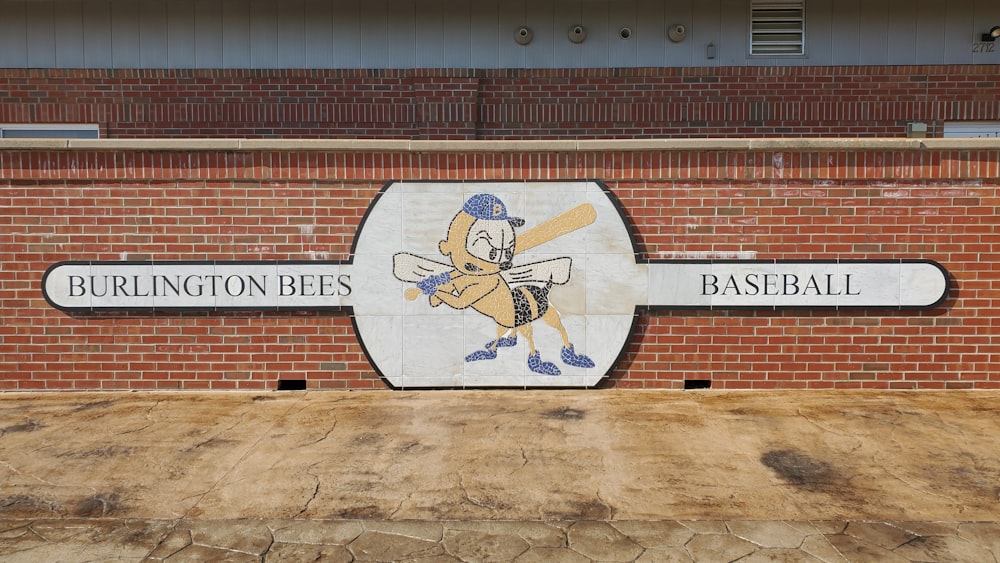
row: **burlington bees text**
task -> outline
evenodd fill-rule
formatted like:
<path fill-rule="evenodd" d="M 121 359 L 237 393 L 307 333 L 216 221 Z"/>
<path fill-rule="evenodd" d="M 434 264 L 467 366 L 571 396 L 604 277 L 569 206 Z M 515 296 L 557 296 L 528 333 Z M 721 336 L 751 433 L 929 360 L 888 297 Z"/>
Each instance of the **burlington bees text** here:
<path fill-rule="evenodd" d="M 68 293 L 70 297 L 94 296 L 99 298 L 108 297 L 168 297 L 181 296 L 192 297 L 215 296 L 246 297 L 263 297 L 276 290 L 279 297 L 333 297 L 351 295 L 350 275 L 344 274 L 281 274 L 275 277 L 264 274 L 203 275 L 192 274 L 188 275 L 131 275 L 111 274 L 86 276 L 68 275 L 69 284 Z"/>

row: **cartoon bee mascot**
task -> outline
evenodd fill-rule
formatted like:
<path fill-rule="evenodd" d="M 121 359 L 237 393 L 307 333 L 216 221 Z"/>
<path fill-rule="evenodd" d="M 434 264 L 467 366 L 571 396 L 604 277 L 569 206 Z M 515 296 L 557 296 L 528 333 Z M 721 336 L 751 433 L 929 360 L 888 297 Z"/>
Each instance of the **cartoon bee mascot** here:
<path fill-rule="evenodd" d="M 532 322 L 540 319 L 560 333 L 563 343 L 560 359 L 567 365 L 591 369 L 595 364 L 588 356 L 576 353 L 558 312 L 548 301 L 552 286 L 568 283 L 572 258 L 564 257 L 518 266 L 511 265 L 514 256 L 536 246 L 590 224 L 596 219 L 596 212 L 590 203 L 582 204 L 518 236 L 514 231 L 525 223 L 522 218 L 509 216 L 505 205 L 496 195 L 478 194 L 469 198 L 450 224 L 446 239 L 439 243 L 440 253 L 450 259 L 450 264 L 433 261 L 408 253 L 394 255 L 394 275 L 402 281 L 417 284 L 404 293 L 410 301 L 423 294 L 428 296 L 430 306 L 436 307 L 443 303 L 455 309 L 471 308 L 495 321 L 497 338 L 464 358 L 466 362 L 496 359 L 498 348 L 516 346 L 518 333 L 526 339 L 529 347 L 528 366 L 531 371 L 545 375 L 560 375 L 561 371 L 554 363 L 543 361 L 534 344 Z"/>

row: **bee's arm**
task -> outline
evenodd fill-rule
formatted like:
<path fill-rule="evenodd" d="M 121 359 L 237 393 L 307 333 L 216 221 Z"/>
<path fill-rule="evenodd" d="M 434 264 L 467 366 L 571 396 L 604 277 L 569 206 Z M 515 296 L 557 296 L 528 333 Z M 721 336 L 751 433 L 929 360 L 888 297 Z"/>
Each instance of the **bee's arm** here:
<path fill-rule="evenodd" d="M 429 304 L 433 307 L 439 306 L 443 301 L 437 294 L 444 293 L 450 295 L 454 295 L 457 291 L 455 281 L 450 280 L 446 283 L 435 287 L 429 294 Z M 453 271 L 451 275 L 461 276 L 457 271 Z"/>
<path fill-rule="evenodd" d="M 429 291 L 425 290 L 424 293 L 429 295 L 429 303 L 433 308 L 438 306 L 444 301 L 436 294 L 443 292 L 450 295 L 458 294 L 457 281 L 464 276 L 458 270 L 454 270 L 449 273 L 448 280 L 440 285 L 433 286 Z"/>
<path fill-rule="evenodd" d="M 433 300 L 437 299 L 456 309 L 463 309 L 467 308 L 484 297 L 497 288 L 500 282 L 499 278 L 494 278 L 490 277 L 490 279 L 477 281 L 467 285 L 454 283 L 455 280 L 451 283 L 438 289 L 431 298 L 433 305 Z"/>
<path fill-rule="evenodd" d="M 424 278 L 417 283 L 417 288 L 421 290 L 424 294 L 433 295 L 438 288 L 447 284 L 451 281 L 451 272 L 441 272 L 441 273 L 430 275 Z"/>

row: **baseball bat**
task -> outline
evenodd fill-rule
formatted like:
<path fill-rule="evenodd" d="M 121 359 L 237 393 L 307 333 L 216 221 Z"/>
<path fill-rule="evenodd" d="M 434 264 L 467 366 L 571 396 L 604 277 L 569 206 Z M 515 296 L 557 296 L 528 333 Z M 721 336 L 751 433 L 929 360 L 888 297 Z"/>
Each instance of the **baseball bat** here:
<path fill-rule="evenodd" d="M 515 248 L 515 254 L 523 252 L 571 232 L 592 224 L 596 219 L 596 211 L 591 203 L 583 203 L 553 218 L 548 220 L 517 236 Z"/>
<path fill-rule="evenodd" d="M 590 203 L 583 203 L 553 218 L 546 221 L 519 235 L 516 240 L 515 255 L 591 224 L 596 220 L 596 211 Z M 407 288 L 404 293 L 405 298 L 411 301 L 419 297 L 422 292 L 419 288 Z"/>

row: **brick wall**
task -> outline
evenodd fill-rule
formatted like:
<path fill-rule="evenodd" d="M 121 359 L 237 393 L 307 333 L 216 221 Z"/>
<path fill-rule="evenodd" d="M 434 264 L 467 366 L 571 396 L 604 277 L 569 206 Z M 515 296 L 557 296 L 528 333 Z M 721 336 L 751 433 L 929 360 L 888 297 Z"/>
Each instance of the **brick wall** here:
<path fill-rule="evenodd" d="M 1000 388 L 1000 233 L 996 229 L 1000 200 L 1000 149 L 979 150 L 809 149 L 794 151 L 748 150 L 685 150 L 505 152 L 174 151 L 0 150 L 0 389 L 274 389 L 278 379 L 306 379 L 309 389 L 385 388 L 365 358 L 345 313 L 204 313 L 67 315 L 48 306 L 39 289 L 43 272 L 61 260 L 162 260 L 348 259 L 353 235 L 368 204 L 388 179 L 602 179 L 622 202 L 645 259 L 754 252 L 758 259 L 922 258 L 939 261 L 955 276 L 945 305 L 929 311 L 687 311 L 643 313 L 626 355 L 606 386 L 679 389 L 685 380 L 710 379 L 714 388 Z"/>
<path fill-rule="evenodd" d="M 1000 120 L 1000 76 L 995 65 L 924 65 L 920 66 L 762 67 L 517 70 L 138 70 L 0 69 L 0 123 L 86 122 L 100 124 L 106 137 L 308 137 L 450 139 L 564 138 L 727 137 L 903 136 L 906 122 L 921 121 L 929 124 L 931 136 L 939 135 L 944 120 Z"/>

